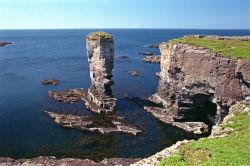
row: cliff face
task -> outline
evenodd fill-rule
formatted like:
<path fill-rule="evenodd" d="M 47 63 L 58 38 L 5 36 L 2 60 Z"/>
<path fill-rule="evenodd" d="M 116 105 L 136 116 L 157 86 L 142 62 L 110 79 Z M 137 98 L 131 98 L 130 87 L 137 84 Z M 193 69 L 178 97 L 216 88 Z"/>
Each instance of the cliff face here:
<path fill-rule="evenodd" d="M 245 60 L 230 59 L 217 54 L 206 48 L 192 45 L 175 42 L 171 42 L 160 44 L 161 58 L 161 66 L 160 79 L 157 92 L 154 97 L 158 102 L 162 102 L 164 106 L 170 109 L 175 115 L 177 120 L 193 119 L 203 117 L 212 123 L 219 123 L 227 113 L 230 106 L 236 102 L 244 99 L 248 96 L 250 96 L 250 62 Z"/>

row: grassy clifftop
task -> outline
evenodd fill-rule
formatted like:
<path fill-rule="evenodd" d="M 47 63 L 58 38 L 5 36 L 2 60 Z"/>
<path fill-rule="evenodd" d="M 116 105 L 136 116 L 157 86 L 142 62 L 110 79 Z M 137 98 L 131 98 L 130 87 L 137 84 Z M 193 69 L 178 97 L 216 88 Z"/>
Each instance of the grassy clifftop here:
<path fill-rule="evenodd" d="M 220 132 L 221 136 L 217 137 L 209 138 L 203 138 L 196 141 L 192 141 L 180 147 L 179 151 L 176 153 L 158 163 L 158 166 L 186 166 L 191 165 L 218 166 L 216 165 L 225 166 L 231 165 L 236 166 L 245 166 L 250 165 L 250 106 L 249 104 L 246 106 L 237 107 L 231 109 L 231 113 L 224 122 L 220 125 Z M 228 136 L 221 137 L 225 132 Z M 216 131 L 213 132 L 216 133 Z"/>
<path fill-rule="evenodd" d="M 171 40 L 171 41 L 176 42 L 188 44 L 198 46 L 204 47 L 209 49 L 224 56 L 229 57 L 235 59 L 243 59 L 250 60 L 250 41 L 244 41 L 235 39 L 225 40 L 219 40 L 215 38 L 206 38 L 186 37 L 182 37 L 184 38 L 180 38 Z"/>

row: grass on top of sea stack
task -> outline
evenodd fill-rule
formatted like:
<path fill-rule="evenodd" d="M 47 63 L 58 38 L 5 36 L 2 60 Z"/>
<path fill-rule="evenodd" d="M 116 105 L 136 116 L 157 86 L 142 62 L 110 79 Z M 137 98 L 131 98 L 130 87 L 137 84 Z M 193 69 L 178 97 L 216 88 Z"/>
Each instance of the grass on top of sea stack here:
<path fill-rule="evenodd" d="M 112 36 L 109 34 L 105 32 L 101 31 L 96 31 L 98 32 L 93 32 L 88 35 L 89 36 L 93 37 L 94 38 L 110 39 L 112 39 Z"/>
<path fill-rule="evenodd" d="M 180 38 L 171 40 L 171 41 L 176 42 L 188 44 L 198 46 L 207 48 L 213 51 L 214 52 L 221 54 L 223 56 L 235 59 L 241 59 L 250 60 L 250 41 L 243 41 L 235 39 L 229 40 L 221 40 L 209 38 L 200 38 L 186 37 L 182 37 L 184 38 Z"/>
<path fill-rule="evenodd" d="M 185 145 L 181 146 L 178 152 L 163 160 L 158 163 L 157 166 L 168 166 L 172 165 L 177 166 L 185 166 L 189 165 L 194 166 L 198 165 L 203 166 L 226 166 L 230 165 L 237 166 L 245 166 L 250 165 L 250 106 L 249 106 L 233 111 L 233 115 L 229 117 L 226 121 L 222 123 L 222 128 L 227 129 L 231 129 L 231 134 L 230 132 L 228 136 L 224 137 L 206 138 L 202 138 L 197 141 L 191 141 Z"/>

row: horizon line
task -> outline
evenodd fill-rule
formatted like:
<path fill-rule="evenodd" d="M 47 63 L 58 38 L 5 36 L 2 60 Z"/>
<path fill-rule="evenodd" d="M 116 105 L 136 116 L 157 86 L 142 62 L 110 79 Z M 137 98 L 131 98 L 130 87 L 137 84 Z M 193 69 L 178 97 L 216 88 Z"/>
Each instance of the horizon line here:
<path fill-rule="evenodd" d="M 100 29 L 100 30 L 104 29 L 108 30 L 117 29 L 136 29 L 134 30 L 139 29 L 137 30 L 143 29 L 148 30 L 146 29 L 151 30 L 169 30 L 167 29 L 172 30 L 250 30 L 250 28 L 10 28 L 6 29 L 8 28 L 1 29 L 0 27 L 0 30 L 88 30 L 97 29 L 95 30 Z"/>

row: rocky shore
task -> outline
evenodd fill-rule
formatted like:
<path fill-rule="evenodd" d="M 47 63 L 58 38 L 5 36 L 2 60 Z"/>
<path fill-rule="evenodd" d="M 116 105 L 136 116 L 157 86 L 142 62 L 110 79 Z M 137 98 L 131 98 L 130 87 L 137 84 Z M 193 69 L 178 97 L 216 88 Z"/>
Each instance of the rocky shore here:
<path fill-rule="evenodd" d="M 213 126 L 211 134 L 207 139 L 219 137 L 226 137 L 235 130 L 229 127 L 224 127 L 228 120 L 237 115 L 237 112 L 246 112 L 248 116 L 250 111 L 248 106 L 250 99 L 250 65 L 249 60 L 239 59 L 235 59 L 213 51 L 205 47 L 185 43 L 176 41 L 170 41 L 159 45 L 161 57 L 157 58 L 150 52 L 145 52 L 140 54 L 147 55 L 144 60 L 148 62 L 160 62 L 161 66 L 161 70 L 158 76 L 160 77 L 157 92 L 147 99 L 147 101 L 138 99 L 136 102 L 143 106 L 144 110 L 150 113 L 156 118 L 164 123 L 177 127 L 194 134 L 203 135 L 208 135 L 210 131 L 211 126 Z M 89 110 L 93 112 L 93 116 L 100 116 L 101 121 L 95 120 L 91 117 L 68 114 L 55 113 L 50 111 L 44 111 L 57 124 L 63 127 L 77 129 L 82 131 L 97 132 L 101 134 L 122 133 L 134 135 L 138 135 L 141 131 L 135 127 L 126 123 L 123 117 L 120 117 L 115 114 L 116 100 L 112 93 L 111 87 L 113 84 L 112 77 L 112 73 L 114 57 L 114 42 L 112 36 L 103 32 L 98 32 L 88 35 L 86 39 L 90 69 L 91 86 L 87 89 L 69 89 L 57 91 L 49 91 L 47 95 L 57 101 L 70 103 L 79 102 L 83 102 Z M 75 159 L 69 158 L 61 159 L 57 159 L 53 157 L 39 157 L 31 159 L 22 159 L 16 160 L 5 157 L 0 158 L 0 165 L 83 165 L 111 165 L 154 166 L 162 159 L 168 157 L 179 150 L 179 147 L 191 141 L 184 140 L 173 145 L 150 157 L 141 160 L 137 159 L 105 159 L 99 163 L 86 159 Z M 200 39 L 208 39 L 228 41 L 235 40 L 249 42 L 250 37 L 236 37 L 216 36 L 192 35 L 184 37 L 191 39 L 195 38 Z M 127 72 L 133 76 L 137 76 L 141 73 L 135 70 Z M 53 84 L 53 81 L 47 80 L 45 84 Z M 125 98 L 132 100 L 128 97 Z"/>
<path fill-rule="evenodd" d="M 68 158 L 58 159 L 55 157 L 51 156 L 45 157 L 47 156 L 42 156 L 38 157 L 29 159 L 17 159 L 17 160 L 7 157 L 0 157 L 0 165 L 3 166 L 115 166 L 119 165 L 124 166 L 129 166 L 130 164 L 135 162 L 139 160 L 139 159 L 119 158 L 115 158 L 105 159 L 100 162 L 94 162 L 93 160 L 85 159 Z"/>
<path fill-rule="evenodd" d="M 87 117 L 83 116 L 72 115 L 70 114 L 68 115 L 50 112 L 49 111 L 45 111 L 54 121 L 56 123 L 63 127 L 77 129 L 83 131 L 98 132 L 101 134 L 105 134 L 118 133 L 122 133 L 134 135 L 137 135 L 142 132 L 131 125 L 125 123 L 123 119 L 125 119 L 123 117 L 119 117 L 115 115 L 109 115 L 101 116 L 101 121 L 98 123 L 97 121 Z"/>
<path fill-rule="evenodd" d="M 166 148 L 152 156 L 142 159 L 117 158 L 105 159 L 98 163 L 88 159 L 80 159 L 70 158 L 58 159 L 52 156 L 48 157 L 42 156 L 30 159 L 20 159 L 16 160 L 8 157 L 0 157 L 0 165 L 7 166 L 17 166 L 32 165 L 36 166 L 41 165 L 55 166 L 66 165 L 73 166 L 77 165 L 88 166 L 115 166 L 119 165 L 124 166 L 154 166 L 163 159 L 171 156 L 171 155 L 179 150 L 181 146 L 190 142 L 190 140 L 182 140 L 184 141 L 179 141 L 175 144 L 171 146 Z M 246 100 L 239 102 L 234 105 L 230 107 L 228 115 L 224 119 L 222 123 L 214 126 L 210 136 L 205 139 L 212 139 L 216 137 L 226 137 L 230 134 L 234 132 L 234 129 L 227 127 L 225 129 L 226 124 L 231 123 L 229 119 L 233 119 L 239 112 L 246 112 L 250 117 L 250 109 L 246 105 L 250 102 L 250 98 L 246 98 Z"/>
<path fill-rule="evenodd" d="M 222 123 L 214 126 L 210 135 L 207 139 L 212 139 L 218 137 L 226 137 L 230 134 L 234 132 L 234 129 L 229 127 L 224 127 L 222 126 L 227 126 L 227 124 L 233 123 L 229 120 L 237 116 L 240 112 L 246 112 L 250 117 L 250 110 L 247 106 L 247 102 L 249 105 L 250 99 L 250 98 L 246 98 L 246 99 L 242 101 L 235 104 L 236 105 L 231 106 L 229 110 L 229 114 L 225 117 Z M 130 165 L 133 166 L 154 166 L 163 159 L 171 156 L 171 155 L 179 150 L 181 146 L 190 142 L 190 140 L 182 140 L 184 141 L 180 141 L 170 147 L 166 148 L 163 150 L 147 158 L 145 158 Z"/>

